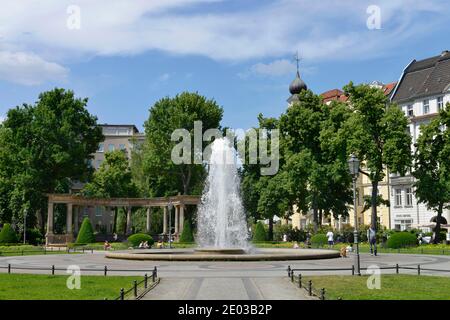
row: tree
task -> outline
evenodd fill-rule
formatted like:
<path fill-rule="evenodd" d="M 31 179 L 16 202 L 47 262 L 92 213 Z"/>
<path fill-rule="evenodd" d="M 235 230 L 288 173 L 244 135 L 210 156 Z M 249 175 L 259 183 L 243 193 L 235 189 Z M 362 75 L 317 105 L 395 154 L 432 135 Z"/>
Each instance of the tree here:
<path fill-rule="evenodd" d="M 85 217 L 83 221 L 78 234 L 76 241 L 76 243 L 81 244 L 86 244 L 93 243 L 95 242 L 95 238 L 93 229 L 90 221 L 88 217 Z"/>
<path fill-rule="evenodd" d="M 73 92 L 62 89 L 55 89 L 40 94 L 37 102 L 33 105 L 25 104 L 9 110 L 6 118 L 0 128 L 0 191 L 1 219 L 5 222 L 12 221 L 17 225 L 23 224 L 23 212 L 27 209 L 28 214 L 27 222 L 32 226 L 36 223 L 35 215 L 30 213 L 40 212 L 41 221 L 45 221 L 46 207 L 47 201 L 45 193 L 68 192 L 72 181 L 86 181 L 93 171 L 89 165 L 89 161 L 103 139 L 101 128 L 97 124 L 97 119 L 89 113 L 86 107 L 88 100 L 75 97 Z"/>
<path fill-rule="evenodd" d="M 116 150 L 105 154 L 105 160 L 97 171 L 93 175 L 92 181 L 85 185 L 82 191 L 83 195 L 87 197 L 103 198 L 138 197 L 138 189 L 135 184 L 129 166 L 128 158 L 123 150 Z M 116 206 L 114 217 L 114 225 L 113 230 L 117 232 L 117 221 L 118 209 Z"/>
<path fill-rule="evenodd" d="M 349 116 L 348 108 L 343 104 L 334 103 L 331 107 L 323 104 L 321 98 L 308 90 L 304 90 L 298 96 L 298 101 L 289 107 L 286 112 L 280 117 L 281 143 L 284 150 L 285 164 L 283 168 L 290 180 L 291 191 L 294 203 L 302 213 L 312 209 L 313 213 L 314 228 L 316 231 L 321 221 L 322 214 L 347 215 L 347 204 L 351 198 L 349 189 L 350 179 L 347 167 L 347 143 L 345 137 L 340 134 L 343 130 L 344 125 Z"/>
<path fill-rule="evenodd" d="M 5 224 L 0 232 L 0 243 L 3 244 L 14 244 L 18 242 L 18 238 L 16 233 L 13 229 L 9 223 Z"/>
<path fill-rule="evenodd" d="M 265 241 L 267 240 L 266 236 L 266 232 L 263 224 L 261 223 L 263 222 L 258 222 L 255 227 L 255 229 L 253 237 L 253 241 L 256 242 L 260 242 Z"/>
<path fill-rule="evenodd" d="M 437 213 L 436 224 L 433 235 L 433 242 L 438 244 L 442 217 L 443 209 L 450 209 L 450 109 L 450 104 L 446 104 L 446 108 L 440 111 L 439 116 L 426 125 L 421 126 L 421 134 L 418 139 L 414 159 L 414 169 L 412 174 L 416 179 L 414 186 L 416 190 L 415 194 L 420 202 L 426 204 L 429 209 L 433 210 Z"/>
<path fill-rule="evenodd" d="M 201 164 L 195 164 L 194 159 L 195 154 L 194 143 L 191 144 L 191 154 L 188 158 L 190 163 L 175 164 L 171 159 L 172 148 L 179 142 L 171 141 L 171 134 L 177 129 L 183 129 L 187 131 L 192 142 L 194 134 L 194 121 L 202 121 L 201 135 L 208 129 L 219 128 L 223 113 L 223 109 L 213 100 L 209 100 L 197 93 L 184 92 L 172 98 L 167 97 L 160 100 L 151 107 L 149 118 L 144 124 L 146 136 L 146 140 L 142 147 L 140 163 L 142 170 L 132 170 L 138 172 L 142 172 L 148 180 L 143 184 L 148 196 L 164 196 L 178 194 L 200 194 L 203 188 L 203 183 L 205 176 L 205 167 Z M 201 142 L 203 148 L 207 142 Z"/>
<path fill-rule="evenodd" d="M 183 230 L 179 240 L 179 242 L 184 243 L 190 243 L 194 242 L 194 238 L 192 230 L 190 221 L 189 220 L 185 220 L 183 226 Z"/>
<path fill-rule="evenodd" d="M 353 112 L 346 124 L 346 131 L 345 133 L 348 137 L 349 151 L 354 152 L 359 159 L 364 165 L 366 169 L 359 171 L 370 179 L 372 186 L 372 192 L 371 199 L 372 203 L 371 224 L 372 228 L 376 231 L 377 225 L 378 186 L 385 176 L 385 169 L 404 175 L 411 164 L 412 157 L 410 148 L 411 144 L 411 138 L 407 130 L 407 118 L 397 105 L 389 103 L 388 99 L 385 95 L 382 90 L 365 85 L 355 86 L 351 83 L 343 88 L 345 92 L 349 97 L 350 105 Z"/>

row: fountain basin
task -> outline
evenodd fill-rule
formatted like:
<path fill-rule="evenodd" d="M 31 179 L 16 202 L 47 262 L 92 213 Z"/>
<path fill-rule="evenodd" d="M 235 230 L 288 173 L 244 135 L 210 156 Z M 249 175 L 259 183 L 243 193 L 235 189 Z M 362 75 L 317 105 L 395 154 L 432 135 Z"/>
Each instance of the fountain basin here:
<path fill-rule="evenodd" d="M 195 250 L 194 248 L 194 253 L 199 254 L 244 254 L 247 252 L 243 249 L 239 248 L 196 248 Z"/>
<path fill-rule="evenodd" d="M 193 249 L 152 249 L 144 250 L 140 250 L 107 252 L 105 256 L 112 259 L 139 260 L 166 261 L 277 261 L 300 260 L 328 259 L 340 257 L 340 253 L 334 250 L 316 249 L 259 249 L 255 252 L 242 254 L 235 254 L 229 253 L 227 254 L 211 252 L 204 252 L 200 254 Z"/>

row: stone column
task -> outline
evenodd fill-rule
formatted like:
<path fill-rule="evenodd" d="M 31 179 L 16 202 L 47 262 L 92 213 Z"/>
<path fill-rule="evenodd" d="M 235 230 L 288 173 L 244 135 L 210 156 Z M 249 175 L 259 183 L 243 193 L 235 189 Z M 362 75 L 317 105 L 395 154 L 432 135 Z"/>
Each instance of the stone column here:
<path fill-rule="evenodd" d="M 131 209 L 133 208 L 129 207 L 127 209 L 127 214 L 126 229 L 126 233 L 127 235 L 131 234 L 132 228 L 131 229 L 132 225 L 132 221 L 131 216 L 132 211 Z"/>
<path fill-rule="evenodd" d="M 78 233 L 79 229 L 79 214 L 80 208 L 79 206 L 75 206 L 73 212 L 74 210 L 74 216 L 73 220 L 74 224 L 74 232 L 77 233 Z"/>
<path fill-rule="evenodd" d="M 148 234 L 150 232 L 151 222 L 151 207 L 147 207 L 147 211 L 146 224 L 146 230 Z"/>
<path fill-rule="evenodd" d="M 174 227 L 175 229 L 174 233 L 177 234 L 179 233 L 179 224 L 178 226 L 179 220 L 179 208 L 180 208 L 179 206 L 175 206 L 175 225 Z"/>
<path fill-rule="evenodd" d="M 179 233 L 181 234 L 183 232 L 184 222 L 184 208 L 185 210 L 184 204 L 181 204 L 180 207 L 179 216 L 180 214 L 179 221 Z"/>
<path fill-rule="evenodd" d="M 73 207 L 72 203 L 68 203 L 67 205 L 66 224 L 66 243 L 72 242 L 73 240 L 72 221 Z"/>
<path fill-rule="evenodd" d="M 46 245 L 48 245 L 52 243 L 54 234 L 53 233 L 53 214 L 54 206 L 53 202 L 50 202 L 49 200 L 48 205 L 47 225 L 46 240 Z"/>
<path fill-rule="evenodd" d="M 168 210 L 167 206 L 164 206 L 163 224 L 163 234 L 167 234 L 168 232 Z"/>

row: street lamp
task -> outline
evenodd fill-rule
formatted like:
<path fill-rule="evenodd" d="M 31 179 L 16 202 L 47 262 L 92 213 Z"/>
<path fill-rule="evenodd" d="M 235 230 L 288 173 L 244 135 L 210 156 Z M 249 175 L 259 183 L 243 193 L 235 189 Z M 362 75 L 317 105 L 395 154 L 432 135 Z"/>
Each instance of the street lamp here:
<path fill-rule="evenodd" d="M 171 211 L 173 207 L 173 205 L 171 200 L 169 200 L 168 206 L 169 222 L 169 248 L 172 248 L 171 243 L 172 241 L 171 237 L 172 239 L 171 232 Z"/>
<path fill-rule="evenodd" d="M 27 214 L 27 210 L 25 207 L 24 212 L 24 229 L 23 234 L 24 232 L 23 239 L 23 244 L 26 244 L 26 222 Z"/>
<path fill-rule="evenodd" d="M 353 180 L 353 193 L 354 215 L 354 242 L 356 249 L 355 261 L 356 271 L 356 275 L 361 275 L 360 268 L 359 242 L 358 239 L 358 221 L 357 210 L 356 187 L 356 182 L 359 174 L 360 162 L 358 158 L 352 153 L 348 162 L 349 167 L 349 171 L 352 176 Z"/>

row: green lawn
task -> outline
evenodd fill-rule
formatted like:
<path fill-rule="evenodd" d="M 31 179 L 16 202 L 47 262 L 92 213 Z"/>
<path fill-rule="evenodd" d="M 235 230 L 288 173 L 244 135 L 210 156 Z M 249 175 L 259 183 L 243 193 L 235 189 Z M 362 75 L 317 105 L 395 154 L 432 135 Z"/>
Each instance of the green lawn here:
<path fill-rule="evenodd" d="M 131 288 L 134 280 L 141 281 L 144 277 L 132 276 L 81 276 L 81 289 L 69 290 L 65 284 L 69 276 L 57 275 L 56 276 L 46 275 L 14 274 L 0 274 L 0 300 L 103 300 L 104 298 L 113 299 L 118 296 L 121 288 L 127 290 Z"/>
<path fill-rule="evenodd" d="M 381 289 L 375 289 L 371 290 L 367 288 L 367 282 L 368 276 L 304 276 L 302 282 L 306 284 L 308 280 L 312 280 L 313 287 L 318 289 L 322 288 L 326 288 L 326 299 L 336 299 L 341 298 L 344 300 L 450 300 L 450 277 L 428 276 L 402 275 L 381 275 Z"/>

